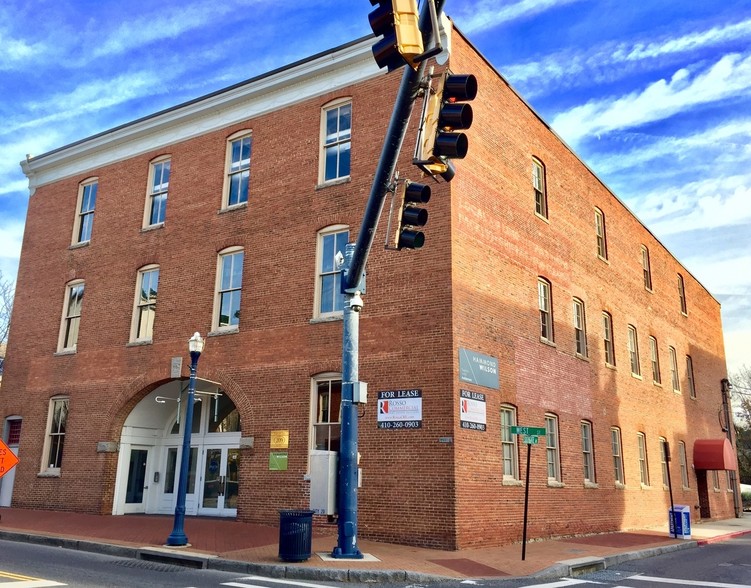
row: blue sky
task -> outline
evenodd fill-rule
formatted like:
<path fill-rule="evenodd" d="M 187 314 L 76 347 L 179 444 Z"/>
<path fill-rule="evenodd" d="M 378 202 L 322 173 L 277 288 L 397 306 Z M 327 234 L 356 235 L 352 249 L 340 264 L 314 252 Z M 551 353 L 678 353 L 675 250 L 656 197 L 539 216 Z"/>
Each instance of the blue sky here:
<path fill-rule="evenodd" d="M 445 11 L 465 34 L 558 133 L 722 304 L 727 352 L 730 371 L 751 360 L 751 0 L 651 0 L 632 2 L 605 0 L 446 0 Z M 288 2 L 273 0 L 164 0 L 159 3 L 111 0 L 4 0 L 0 5 L 0 201 L 0 269 L 5 277 L 15 279 L 29 191 L 18 162 L 28 154 L 38 154 L 227 86 L 370 33 L 367 16 L 373 7 L 365 0 L 315 0 Z"/>

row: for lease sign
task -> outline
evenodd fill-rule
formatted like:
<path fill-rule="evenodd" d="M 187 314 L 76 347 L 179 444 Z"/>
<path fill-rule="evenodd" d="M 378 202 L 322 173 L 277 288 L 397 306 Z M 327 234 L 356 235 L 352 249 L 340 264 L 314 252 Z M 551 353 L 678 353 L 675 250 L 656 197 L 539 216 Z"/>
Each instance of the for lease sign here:
<path fill-rule="evenodd" d="M 422 427 L 422 391 L 418 389 L 404 389 L 398 390 L 378 391 L 378 412 L 377 421 L 379 429 L 417 429 Z"/>

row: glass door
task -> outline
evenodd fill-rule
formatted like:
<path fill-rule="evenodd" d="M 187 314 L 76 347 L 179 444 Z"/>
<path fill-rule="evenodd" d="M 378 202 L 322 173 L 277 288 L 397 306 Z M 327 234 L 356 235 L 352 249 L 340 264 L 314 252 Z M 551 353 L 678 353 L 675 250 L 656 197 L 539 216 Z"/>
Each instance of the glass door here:
<path fill-rule="evenodd" d="M 147 478 L 148 464 L 149 448 L 145 447 L 132 447 L 130 451 L 127 482 L 125 498 L 125 512 L 130 513 L 145 512 L 145 500 L 144 502 L 145 491 L 148 490 L 148 482 Z"/>
<path fill-rule="evenodd" d="M 203 515 L 224 516 L 237 516 L 237 503 L 239 480 L 238 475 L 240 452 L 238 448 L 216 447 L 206 447 L 204 451 L 204 460 L 202 490 L 199 513 Z"/>

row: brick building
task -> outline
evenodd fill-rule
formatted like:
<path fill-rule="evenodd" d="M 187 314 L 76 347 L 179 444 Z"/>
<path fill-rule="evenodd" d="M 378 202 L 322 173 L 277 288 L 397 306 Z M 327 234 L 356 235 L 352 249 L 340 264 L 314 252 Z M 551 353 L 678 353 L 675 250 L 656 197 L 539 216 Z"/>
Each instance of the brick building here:
<path fill-rule="evenodd" d="M 377 70 L 370 53 L 371 39 L 363 39 L 22 162 L 31 190 L 0 408 L 7 434 L 12 428 L 22 457 L 11 493 L 13 507 L 120 514 L 173 512 L 181 428 L 178 398 L 185 399 L 187 340 L 197 329 L 208 339 L 198 369 L 188 513 L 274 523 L 278 509 L 310 505 L 312 459 L 337 449 L 341 359 L 341 314 L 333 255 L 356 237 L 400 77 Z M 362 537 L 446 548 L 507 543 L 521 539 L 527 446 L 509 428 L 520 425 L 546 428 L 531 452 L 529 537 L 597 532 L 665 522 L 670 472 L 675 502 L 692 506 L 695 519 L 734 515 L 733 454 L 716 414 L 722 409 L 720 382 L 726 375 L 719 304 L 549 128 L 456 29 L 448 68 L 477 76 L 479 87 L 469 153 L 451 183 L 434 183 L 425 248 L 397 253 L 378 246 L 387 239 L 384 213 L 368 266 L 367 292 L 360 322 L 360 379 L 369 382 L 370 401 L 360 409 L 359 533 Z M 410 159 L 418 117 L 414 115 L 399 165 L 402 176 L 419 179 Z M 377 399 L 385 391 L 418 391 L 395 402 Z M 672 447 L 669 468 L 661 457 L 664 441 Z"/>

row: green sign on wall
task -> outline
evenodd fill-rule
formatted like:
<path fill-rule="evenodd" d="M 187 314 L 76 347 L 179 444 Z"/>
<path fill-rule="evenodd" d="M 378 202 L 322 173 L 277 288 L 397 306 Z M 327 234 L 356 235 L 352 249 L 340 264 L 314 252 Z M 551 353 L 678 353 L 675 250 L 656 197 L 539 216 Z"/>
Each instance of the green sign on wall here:
<path fill-rule="evenodd" d="M 286 471 L 288 468 L 288 451 L 271 451 L 269 459 L 269 471 Z"/>

